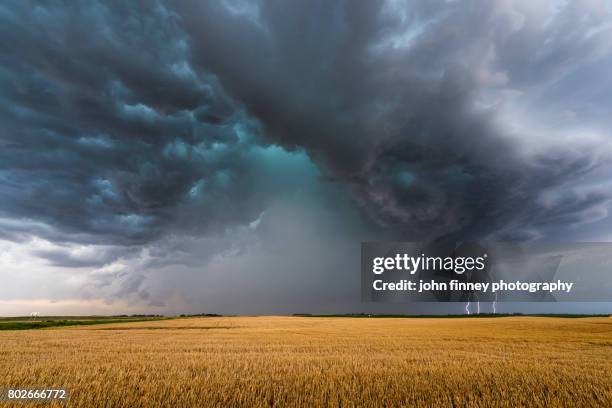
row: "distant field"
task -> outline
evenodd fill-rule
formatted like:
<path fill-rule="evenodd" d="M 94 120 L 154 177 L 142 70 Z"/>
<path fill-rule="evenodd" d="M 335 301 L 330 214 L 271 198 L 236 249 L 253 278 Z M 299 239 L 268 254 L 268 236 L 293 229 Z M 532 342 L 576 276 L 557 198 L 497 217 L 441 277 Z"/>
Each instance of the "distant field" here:
<path fill-rule="evenodd" d="M 121 323 L 135 322 L 166 319 L 164 317 L 154 316 L 46 316 L 37 318 L 25 317 L 0 317 L 0 331 L 5 330 L 17 330 L 38 329 L 54 327 L 74 326 L 81 325 L 90 325 L 114 323 L 123 322 Z"/>
<path fill-rule="evenodd" d="M 612 319 L 601 317 L 575 319 L 542 317 L 514 317 L 467 319 L 388 318 L 366 319 L 319 317 L 207 317 L 58 328 L 54 329 L 0 332 L 0 387 L 67 387 L 71 393 L 70 406 L 142 407 L 327 406 L 513 407 L 588 406 L 612 407 Z"/>

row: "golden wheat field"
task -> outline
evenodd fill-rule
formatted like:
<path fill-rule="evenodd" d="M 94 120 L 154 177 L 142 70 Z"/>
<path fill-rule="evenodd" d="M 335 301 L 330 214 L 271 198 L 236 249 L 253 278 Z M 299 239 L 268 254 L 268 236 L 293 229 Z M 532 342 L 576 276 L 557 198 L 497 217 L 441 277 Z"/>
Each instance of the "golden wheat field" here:
<path fill-rule="evenodd" d="M 307 317 L 220 317 L 216 318 L 194 318 L 37 330 L 0 332 L 0 387 L 67 387 L 70 393 L 68 406 L 83 407 L 333 406 L 512 407 L 589 406 L 612 407 L 612 318 L 551 318 L 545 317 L 463 318 L 329 318 Z M 37 406 L 62 405 L 58 403 L 38 403 Z"/>

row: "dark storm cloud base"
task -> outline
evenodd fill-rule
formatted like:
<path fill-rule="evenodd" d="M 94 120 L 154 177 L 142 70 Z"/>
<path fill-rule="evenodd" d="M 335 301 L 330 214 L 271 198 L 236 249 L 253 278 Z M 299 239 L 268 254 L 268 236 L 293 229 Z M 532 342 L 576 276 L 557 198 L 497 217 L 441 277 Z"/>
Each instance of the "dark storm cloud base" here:
<path fill-rule="evenodd" d="M 321 307 L 358 309 L 358 243 L 364 240 L 609 240 L 612 195 L 611 92 L 612 43 L 610 6 L 597 1 L 363 1 L 359 0 L 259 1 L 0 1 L 0 242 L 19 250 L 14 259 L 37 258 L 43 278 L 30 265 L 12 261 L 2 268 L 0 298 L 103 298 L 109 301 L 128 298 L 151 305 L 186 304 L 229 311 L 289 312 Z M 228 290 L 237 282 L 249 282 L 234 295 Z M 59 287 L 34 293 L 45 282 Z"/>
<path fill-rule="evenodd" d="M 294 188 L 276 173 L 271 177 L 256 171 L 262 160 L 252 149 L 276 144 L 286 151 L 304 151 L 324 177 L 349 192 L 363 218 L 401 239 L 533 238 L 561 225 L 584 223 L 602 217 L 612 192 L 585 182 L 609 162 L 595 138 L 581 141 L 578 149 L 570 142 L 532 151 L 522 145 L 530 139 L 544 139 L 559 133 L 543 113 L 539 134 L 502 125 L 502 105 L 485 102 L 538 91 L 536 97 L 515 101 L 528 109 L 546 105 L 553 111 L 572 112 L 595 124 L 609 117 L 586 113 L 573 107 L 573 83 L 566 73 L 601 66 L 599 53 L 604 38 L 596 33 L 581 41 L 583 32 L 608 22 L 576 1 L 557 11 L 545 31 L 528 30 L 529 11 L 482 0 L 469 7 L 458 2 L 389 3 L 364 1 L 228 2 L 118 2 L 45 3 L 11 2 L 0 6 L 0 75 L 2 79 L 0 98 L 0 216 L 19 222 L 1 225 L 0 237 L 17 240 L 33 234 L 53 240 L 141 245 L 175 233 L 213 234 L 254 221 L 276 196 Z M 555 98 L 549 98 L 539 82 L 555 77 Z M 568 55 L 585 66 L 559 64 Z"/>

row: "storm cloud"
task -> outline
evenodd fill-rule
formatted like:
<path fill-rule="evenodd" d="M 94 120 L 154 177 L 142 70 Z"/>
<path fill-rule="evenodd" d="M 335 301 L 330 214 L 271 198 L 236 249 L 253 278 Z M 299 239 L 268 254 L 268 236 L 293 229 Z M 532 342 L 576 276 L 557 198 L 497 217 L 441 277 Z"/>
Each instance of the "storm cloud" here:
<path fill-rule="evenodd" d="M 382 238 L 399 240 L 560 239 L 604 239 L 596 226 L 607 222 L 612 195 L 610 126 L 612 46 L 612 9 L 601 1 L 512 1 L 313 1 L 303 2 L 226 0 L 163 2 L 9 2 L 0 6 L 0 215 L 0 239 L 30 247 L 30 253 L 57 268 L 93 268 L 82 287 L 88 289 L 118 285 L 108 296 L 125 299 L 131 292 L 155 304 L 165 304 L 170 292 L 155 301 L 146 286 L 160 286 L 156 271 L 182 276 L 178 269 L 200 281 L 207 267 L 230 252 L 235 258 L 273 249 L 291 235 L 282 226 L 304 222 L 319 226 L 318 232 L 299 233 L 294 245 L 318 252 L 310 243 L 323 233 L 345 255 L 361 240 Z M 317 267 L 328 270 L 300 274 L 332 273 L 347 278 L 331 250 Z M 248 275 L 264 276 L 271 266 L 243 267 Z M 283 224 L 276 221 L 287 213 L 298 214 Z M 34 237 L 49 244 L 31 245 Z"/>

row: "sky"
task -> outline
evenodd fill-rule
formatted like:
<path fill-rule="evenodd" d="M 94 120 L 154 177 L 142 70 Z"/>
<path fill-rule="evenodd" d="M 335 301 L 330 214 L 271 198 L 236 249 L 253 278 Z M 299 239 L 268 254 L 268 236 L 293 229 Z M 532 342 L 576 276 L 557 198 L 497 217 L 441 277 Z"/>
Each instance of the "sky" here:
<path fill-rule="evenodd" d="M 370 304 L 360 302 L 360 241 L 495 240 L 589 242 L 612 242 L 612 138 L 612 2 L 591 0 L 561 1 L 253 1 L 225 0 L 221 1 L 72 2 L 7 1 L 0 4 L 0 304 L 0 315 L 23 315 L 35 310 L 46 314 L 179 313 L 283 314 L 295 313 L 463 312 L 463 304 Z M 498 306 L 498 311 L 609 313 L 612 308 L 608 303 L 577 304 L 511 304 Z"/>

